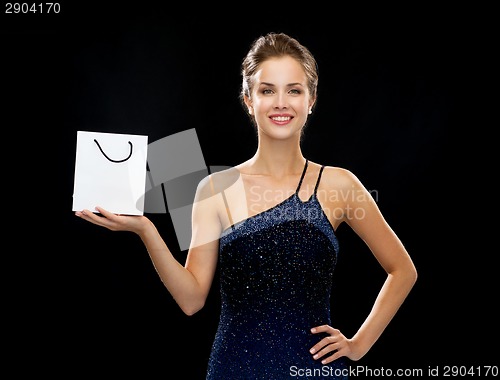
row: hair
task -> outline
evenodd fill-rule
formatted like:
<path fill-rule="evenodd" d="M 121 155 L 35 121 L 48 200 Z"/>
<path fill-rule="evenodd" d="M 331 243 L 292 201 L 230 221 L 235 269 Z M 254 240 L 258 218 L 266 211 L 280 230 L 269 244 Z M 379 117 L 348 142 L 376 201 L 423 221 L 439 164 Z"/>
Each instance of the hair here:
<path fill-rule="evenodd" d="M 307 80 L 307 86 L 310 94 L 314 99 L 317 97 L 318 75 L 318 65 L 312 53 L 295 39 L 284 33 L 276 33 L 272 32 L 255 39 L 251 46 L 241 65 L 242 84 L 239 97 L 242 104 L 245 109 L 244 96 L 250 97 L 254 84 L 254 75 L 262 63 L 270 59 L 290 56 L 299 62 L 302 66 L 306 74 Z"/>

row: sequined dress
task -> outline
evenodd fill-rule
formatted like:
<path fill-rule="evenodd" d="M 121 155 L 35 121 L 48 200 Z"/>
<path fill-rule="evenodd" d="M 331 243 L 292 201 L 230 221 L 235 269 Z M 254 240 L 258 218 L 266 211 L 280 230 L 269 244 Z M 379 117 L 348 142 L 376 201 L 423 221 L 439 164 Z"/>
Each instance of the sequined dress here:
<path fill-rule="evenodd" d="M 221 234 L 219 248 L 221 299 L 221 314 L 208 365 L 207 380 L 244 380 L 321 379 L 346 379 L 347 365 L 343 357 L 325 366 L 318 360 L 314 360 L 308 350 L 324 336 L 310 333 L 312 326 L 331 324 L 330 299 L 334 269 L 336 264 L 339 247 L 334 231 L 317 198 L 317 190 L 324 167 L 320 169 L 313 194 L 307 201 L 302 201 L 298 195 L 308 164 L 307 159 L 296 192 L 275 206 L 229 227 Z"/>

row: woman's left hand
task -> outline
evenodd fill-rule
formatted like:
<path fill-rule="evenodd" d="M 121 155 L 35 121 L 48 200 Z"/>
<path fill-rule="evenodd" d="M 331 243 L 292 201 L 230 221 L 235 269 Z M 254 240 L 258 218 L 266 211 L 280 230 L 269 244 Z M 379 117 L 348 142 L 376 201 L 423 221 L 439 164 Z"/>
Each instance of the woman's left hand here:
<path fill-rule="evenodd" d="M 321 325 L 311 329 L 312 334 L 325 333 L 329 335 L 322 339 L 310 349 L 310 353 L 313 355 L 313 359 L 316 360 L 322 359 L 321 364 L 328 364 L 343 356 L 349 357 L 352 353 L 351 341 L 344 336 L 341 331 L 328 325 Z M 324 356 L 332 352 L 334 353 L 325 358 Z"/>

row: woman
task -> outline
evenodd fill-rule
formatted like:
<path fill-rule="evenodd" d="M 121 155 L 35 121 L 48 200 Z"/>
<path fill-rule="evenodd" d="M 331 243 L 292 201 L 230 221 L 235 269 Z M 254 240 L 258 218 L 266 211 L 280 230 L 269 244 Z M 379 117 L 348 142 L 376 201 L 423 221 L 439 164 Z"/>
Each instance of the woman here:
<path fill-rule="evenodd" d="M 192 316 L 204 306 L 218 265 L 220 265 L 221 315 L 208 366 L 207 379 L 283 379 L 296 376 L 316 378 L 347 378 L 348 360 L 357 361 L 365 355 L 380 336 L 407 296 L 417 278 L 416 270 L 406 249 L 385 220 L 372 197 L 355 175 L 348 170 L 312 162 L 303 156 L 301 149 L 301 137 L 317 97 L 318 74 L 316 62 L 310 51 L 296 40 L 282 33 L 270 33 L 255 40 L 242 64 L 243 79 L 240 97 L 256 129 L 259 143 L 254 156 L 233 168 L 212 174 L 198 184 L 192 215 L 192 240 L 185 264 L 180 264 L 174 257 L 151 221 L 146 217 L 116 215 L 96 206 L 100 216 L 89 210 L 75 213 L 81 218 L 114 231 L 132 231 L 141 238 L 161 279 L 182 310 Z M 386 272 L 387 277 L 369 314 L 354 336 L 347 337 L 330 323 L 330 293 L 339 246 L 334 231 L 345 221 L 366 244 Z"/>

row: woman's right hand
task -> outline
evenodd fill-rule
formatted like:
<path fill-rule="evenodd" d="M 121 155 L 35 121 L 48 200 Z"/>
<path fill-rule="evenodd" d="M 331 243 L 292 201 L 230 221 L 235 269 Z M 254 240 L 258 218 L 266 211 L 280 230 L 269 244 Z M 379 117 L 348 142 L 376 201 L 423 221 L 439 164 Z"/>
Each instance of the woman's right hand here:
<path fill-rule="evenodd" d="M 128 231 L 133 232 L 139 235 L 141 234 L 150 222 L 148 218 L 144 216 L 138 216 L 115 214 L 108 211 L 100 207 L 94 209 L 102 215 L 98 215 L 90 210 L 75 211 L 75 215 L 78 217 L 96 225 L 104 227 L 112 231 Z"/>

